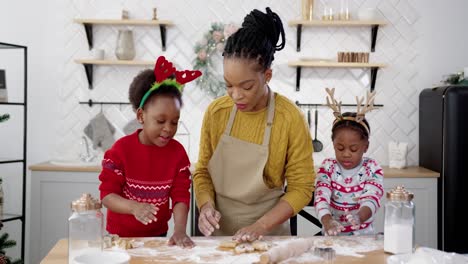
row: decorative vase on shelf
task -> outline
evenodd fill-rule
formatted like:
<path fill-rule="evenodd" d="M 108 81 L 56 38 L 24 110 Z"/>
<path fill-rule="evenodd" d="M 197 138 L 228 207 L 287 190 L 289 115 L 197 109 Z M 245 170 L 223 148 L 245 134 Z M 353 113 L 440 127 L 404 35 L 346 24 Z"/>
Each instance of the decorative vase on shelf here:
<path fill-rule="evenodd" d="M 135 50 L 133 38 L 133 32 L 130 30 L 119 30 L 118 35 L 116 48 L 115 53 L 116 57 L 120 60 L 132 60 L 135 56 Z"/>
<path fill-rule="evenodd" d="M 302 8 L 301 6 L 302 12 L 302 19 L 305 20 L 309 20 L 309 21 L 313 20 L 313 12 L 314 0 L 302 0 Z"/>

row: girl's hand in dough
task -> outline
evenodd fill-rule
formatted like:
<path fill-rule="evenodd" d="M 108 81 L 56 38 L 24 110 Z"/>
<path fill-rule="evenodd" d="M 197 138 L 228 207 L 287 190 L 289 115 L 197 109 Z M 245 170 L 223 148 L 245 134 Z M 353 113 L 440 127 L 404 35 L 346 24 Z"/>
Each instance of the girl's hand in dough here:
<path fill-rule="evenodd" d="M 337 221 L 333 219 L 326 221 L 323 223 L 325 230 L 325 236 L 335 236 L 345 230 L 345 228 Z"/>

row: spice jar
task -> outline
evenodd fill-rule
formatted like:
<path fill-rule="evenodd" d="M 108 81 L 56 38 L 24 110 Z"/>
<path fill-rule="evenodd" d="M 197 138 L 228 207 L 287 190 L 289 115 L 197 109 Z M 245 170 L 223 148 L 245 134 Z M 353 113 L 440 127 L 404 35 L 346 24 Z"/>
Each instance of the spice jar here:
<path fill-rule="evenodd" d="M 412 201 L 414 196 L 411 192 L 407 191 L 403 186 L 398 186 L 395 188 L 388 192 L 387 193 L 387 201 L 385 205 L 384 239 L 384 251 L 386 252 L 395 254 L 410 253 L 414 251 L 415 241 L 415 207 Z"/>
<path fill-rule="evenodd" d="M 94 198 L 90 194 L 85 193 L 77 200 L 72 202 L 71 205 L 72 213 L 68 220 L 69 228 L 69 234 L 68 238 L 69 248 L 69 263 L 75 263 L 74 260 L 77 256 L 87 253 L 97 252 L 101 252 L 103 247 L 103 215 L 101 211 L 101 202 Z"/>

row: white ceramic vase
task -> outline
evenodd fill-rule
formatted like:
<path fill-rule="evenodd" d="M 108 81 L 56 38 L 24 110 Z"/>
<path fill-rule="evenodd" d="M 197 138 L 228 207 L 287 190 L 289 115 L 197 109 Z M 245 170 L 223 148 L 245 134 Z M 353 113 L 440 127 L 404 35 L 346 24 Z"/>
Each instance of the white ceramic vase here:
<path fill-rule="evenodd" d="M 135 56 L 135 50 L 133 36 L 133 31 L 129 30 L 119 30 L 118 35 L 115 53 L 116 57 L 120 60 L 132 60 Z"/>

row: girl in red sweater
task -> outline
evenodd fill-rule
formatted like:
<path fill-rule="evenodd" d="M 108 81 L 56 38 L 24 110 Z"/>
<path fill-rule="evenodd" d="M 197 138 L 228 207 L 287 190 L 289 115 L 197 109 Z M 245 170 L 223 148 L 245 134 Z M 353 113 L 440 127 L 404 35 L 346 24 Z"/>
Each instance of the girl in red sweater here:
<path fill-rule="evenodd" d="M 201 76 L 201 71 L 176 71 L 172 64 L 162 56 L 158 58 L 154 71 L 145 69 L 135 77 L 129 88 L 129 99 L 136 112 L 136 117 L 142 128 L 127 136 L 121 137 L 105 154 L 102 164 L 103 169 L 99 177 L 101 183 L 99 188 L 102 202 L 108 209 L 107 218 L 107 231 L 112 234 L 116 234 L 123 237 L 139 237 L 166 236 L 168 229 L 168 222 L 173 212 L 174 218 L 174 232 L 168 244 L 186 247 L 193 247 L 194 243 L 186 233 L 186 228 L 190 197 L 190 163 L 184 148 L 180 143 L 173 138 L 176 133 L 182 104 L 181 93 L 184 84 Z"/>

